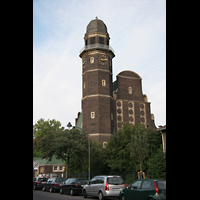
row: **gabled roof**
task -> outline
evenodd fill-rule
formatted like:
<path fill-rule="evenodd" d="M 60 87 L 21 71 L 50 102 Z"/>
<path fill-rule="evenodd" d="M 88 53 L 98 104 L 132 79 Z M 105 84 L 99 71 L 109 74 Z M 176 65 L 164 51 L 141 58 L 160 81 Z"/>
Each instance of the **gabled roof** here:
<path fill-rule="evenodd" d="M 56 158 L 54 155 L 51 160 L 51 161 L 44 159 L 43 159 L 40 157 L 35 157 L 33 158 L 33 162 L 37 162 L 40 164 L 38 165 L 51 164 L 66 164 L 60 159 L 56 159 Z"/>

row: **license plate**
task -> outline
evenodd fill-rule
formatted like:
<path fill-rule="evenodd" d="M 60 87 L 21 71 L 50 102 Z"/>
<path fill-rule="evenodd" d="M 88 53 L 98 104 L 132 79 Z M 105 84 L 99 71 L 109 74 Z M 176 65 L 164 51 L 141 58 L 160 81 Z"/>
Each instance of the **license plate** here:
<path fill-rule="evenodd" d="M 121 189 L 122 188 L 117 189 L 113 188 L 113 191 L 120 191 Z"/>

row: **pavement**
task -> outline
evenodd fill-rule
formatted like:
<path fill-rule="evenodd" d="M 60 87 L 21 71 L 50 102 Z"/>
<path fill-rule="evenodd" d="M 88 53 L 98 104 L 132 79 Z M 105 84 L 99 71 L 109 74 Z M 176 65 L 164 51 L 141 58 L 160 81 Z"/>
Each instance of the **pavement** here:
<path fill-rule="evenodd" d="M 54 192 L 52 193 L 48 192 L 44 192 L 41 190 L 33 190 L 33 200 L 85 200 L 85 197 L 84 199 L 83 195 L 79 194 L 73 196 L 62 194 L 61 194 L 58 192 Z M 89 200 L 98 200 L 98 197 L 87 197 L 86 199 Z M 106 199 L 109 200 L 115 200 L 112 198 L 110 199 Z M 117 198 L 114 199 L 117 200 Z"/>

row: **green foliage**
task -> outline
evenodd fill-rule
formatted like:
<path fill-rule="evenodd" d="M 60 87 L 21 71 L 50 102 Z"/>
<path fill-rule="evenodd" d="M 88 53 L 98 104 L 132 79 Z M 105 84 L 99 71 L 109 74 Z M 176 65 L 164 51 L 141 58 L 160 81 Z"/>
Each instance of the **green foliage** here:
<path fill-rule="evenodd" d="M 148 163 L 148 167 L 151 177 L 151 178 L 160 179 L 166 179 L 166 154 L 167 153 L 163 152 L 163 149 L 162 144 L 158 150 L 154 153 L 153 152 L 152 158 L 149 158 Z"/>
<path fill-rule="evenodd" d="M 45 121 L 45 120 L 41 118 L 33 126 L 33 157 L 41 157 L 43 153 L 42 150 L 42 148 L 40 144 L 40 141 L 49 134 L 57 131 L 64 130 L 64 127 L 61 127 L 61 123 L 60 122 L 55 120 L 55 119 Z"/>
<path fill-rule="evenodd" d="M 70 161 L 72 160 L 73 164 L 73 169 L 76 170 L 80 168 L 82 164 L 80 161 L 84 158 L 87 157 L 88 141 L 85 134 L 81 133 L 79 130 L 73 129 L 71 130 L 64 130 L 56 131 L 53 133 L 48 133 L 48 137 L 44 137 L 41 141 L 42 151 L 43 152 L 42 158 L 48 159 L 51 160 L 52 156 L 55 155 L 57 159 L 61 159 L 66 162 L 66 176 L 67 178 L 68 169 Z"/>
<path fill-rule="evenodd" d="M 108 174 L 112 173 L 117 174 L 123 174 L 127 183 L 132 181 L 137 178 L 136 175 L 132 176 L 132 174 L 136 174 L 139 169 L 145 171 L 148 169 L 152 178 L 166 178 L 166 164 L 165 155 L 160 147 L 162 140 L 161 134 L 150 127 L 146 128 L 142 125 L 135 125 L 123 124 L 123 128 L 116 133 L 113 134 L 107 142 L 106 148 L 102 148 L 102 144 L 95 141 L 90 141 L 90 171 L 96 174 Z M 33 156 L 40 157 L 51 160 L 52 156 L 56 156 L 57 159 L 62 159 L 66 164 L 66 178 L 68 172 L 72 174 L 85 172 L 88 171 L 88 139 L 84 133 L 77 129 L 64 130 L 59 121 L 53 120 L 48 120 L 40 119 L 33 127 Z"/>
<path fill-rule="evenodd" d="M 104 162 L 113 172 L 118 173 L 130 174 L 134 171 L 143 170 L 148 168 L 147 163 L 148 158 L 151 153 L 160 146 L 161 142 L 161 137 L 155 130 L 149 127 L 145 129 L 143 125 L 134 125 L 134 126 L 127 124 L 123 124 L 123 128 L 116 133 L 114 133 L 108 141 L 107 145 L 105 149 L 106 154 L 104 154 Z"/>
<path fill-rule="evenodd" d="M 61 127 L 61 123 L 60 122 L 55 120 L 56 119 L 49 120 L 49 118 L 46 122 L 45 120 L 41 118 L 41 119 L 38 120 L 35 124 L 34 126 L 33 124 L 33 139 L 40 139 L 46 136 L 48 133 L 60 130 L 64 130 L 64 127 Z"/>
<path fill-rule="evenodd" d="M 142 172 L 142 165 L 144 160 L 147 156 L 147 155 L 149 148 L 148 137 L 147 137 L 149 133 L 149 129 L 145 128 L 141 125 L 137 125 L 139 126 L 134 126 L 132 129 L 132 133 L 130 143 L 130 152 L 131 158 L 135 159 L 136 160 L 140 163 L 140 169 Z"/>

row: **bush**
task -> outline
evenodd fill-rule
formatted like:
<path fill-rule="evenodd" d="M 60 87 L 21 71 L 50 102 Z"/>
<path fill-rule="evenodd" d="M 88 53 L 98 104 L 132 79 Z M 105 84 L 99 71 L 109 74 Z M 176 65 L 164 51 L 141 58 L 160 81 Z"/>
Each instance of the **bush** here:
<path fill-rule="evenodd" d="M 150 178 L 157 179 L 166 179 L 166 154 L 163 150 L 162 145 L 154 154 L 153 152 L 152 158 L 149 158 L 147 164 L 148 162 L 148 169 L 150 173 Z"/>

